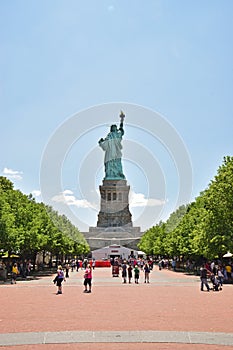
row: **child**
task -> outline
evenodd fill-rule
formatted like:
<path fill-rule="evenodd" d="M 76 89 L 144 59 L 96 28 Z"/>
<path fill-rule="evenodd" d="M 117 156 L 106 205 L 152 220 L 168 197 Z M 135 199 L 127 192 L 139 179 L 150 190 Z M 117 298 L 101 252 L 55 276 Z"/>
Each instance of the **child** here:
<path fill-rule="evenodd" d="M 222 290 L 222 288 L 220 286 L 219 279 L 218 281 L 217 277 L 213 274 L 212 273 L 210 279 L 213 285 L 213 290 L 216 291 Z"/>
<path fill-rule="evenodd" d="M 140 271 L 137 264 L 136 264 L 134 268 L 135 283 L 138 284 Z"/>

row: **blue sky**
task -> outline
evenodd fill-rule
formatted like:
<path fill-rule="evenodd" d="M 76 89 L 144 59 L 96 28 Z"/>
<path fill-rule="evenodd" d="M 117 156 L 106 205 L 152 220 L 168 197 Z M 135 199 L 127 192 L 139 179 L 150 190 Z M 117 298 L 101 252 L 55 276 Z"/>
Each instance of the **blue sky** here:
<path fill-rule="evenodd" d="M 26 193 L 32 193 L 36 196 L 42 191 L 42 199 L 68 215 L 81 230 L 87 231 L 89 226 L 95 226 L 99 207 L 98 187 L 103 179 L 103 152 L 98 146 L 98 139 L 106 136 L 112 123 L 118 123 L 121 108 L 126 113 L 123 152 L 123 168 L 131 190 L 130 204 L 134 222 L 144 230 L 170 214 L 176 207 L 180 189 L 188 191 L 184 201 L 193 200 L 210 183 L 225 155 L 232 155 L 233 143 L 232 133 L 233 87 L 233 47 L 232 43 L 233 25 L 232 19 L 233 3 L 229 0 L 184 1 L 179 0 L 117 1 L 22 1 L 0 2 L 0 78 L 1 146 L 0 173 L 14 182 L 15 187 Z M 41 184 L 41 172 L 49 180 L 47 185 L 58 179 L 61 187 L 53 193 Z M 192 177 L 189 170 L 189 184 L 179 183 L 179 178 L 184 176 L 180 156 L 185 157 L 184 168 L 192 167 Z M 54 171 L 51 165 L 58 155 L 59 146 L 64 156 L 60 161 L 61 166 Z M 183 144 L 181 152 L 173 149 L 174 143 L 169 143 L 170 137 Z M 164 124 L 164 135 L 160 138 L 160 122 Z M 44 157 L 49 149 L 49 165 Z M 49 145 L 54 142 L 55 150 L 51 152 Z M 189 197 L 190 183 L 193 191 Z M 75 129 L 71 129 L 74 121 Z"/>

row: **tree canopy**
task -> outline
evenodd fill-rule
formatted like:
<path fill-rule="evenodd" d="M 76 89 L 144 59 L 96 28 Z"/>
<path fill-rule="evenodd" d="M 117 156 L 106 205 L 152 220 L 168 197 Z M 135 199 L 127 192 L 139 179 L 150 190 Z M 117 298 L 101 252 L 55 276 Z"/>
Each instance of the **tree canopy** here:
<path fill-rule="evenodd" d="M 170 215 L 169 219 L 164 223 L 160 223 L 146 231 L 139 244 L 139 248 L 148 254 L 172 256 L 198 257 L 203 256 L 210 259 L 220 257 L 228 251 L 233 251 L 233 157 L 228 156 L 223 158 L 223 163 L 219 168 L 216 175 L 205 190 L 196 198 L 194 202 L 180 208 Z"/>
<path fill-rule="evenodd" d="M 28 196 L 18 190 L 14 190 L 13 185 L 10 180 L 4 177 L 0 177 L 0 251 L 11 253 L 17 253 L 24 257 L 29 257 L 34 256 L 40 252 L 49 252 L 53 255 L 81 255 L 89 252 L 89 247 L 84 237 L 74 225 L 70 222 L 66 216 L 60 215 L 51 207 L 47 206 L 43 203 L 37 203 L 31 194 Z"/>

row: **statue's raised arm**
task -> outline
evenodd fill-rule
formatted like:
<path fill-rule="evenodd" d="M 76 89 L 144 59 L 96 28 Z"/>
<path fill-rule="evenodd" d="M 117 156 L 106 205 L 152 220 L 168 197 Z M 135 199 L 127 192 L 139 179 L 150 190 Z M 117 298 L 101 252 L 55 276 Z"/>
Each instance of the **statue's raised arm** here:
<path fill-rule="evenodd" d="M 123 124 L 125 116 L 121 110 L 120 119 L 120 126 L 118 130 L 116 125 L 111 125 L 110 132 L 105 139 L 101 138 L 99 142 L 100 147 L 105 151 L 105 157 L 104 161 L 105 165 L 105 180 L 116 179 L 126 179 L 123 173 L 121 160 L 122 154 L 121 150 L 122 148 L 121 141 L 124 134 Z"/>
<path fill-rule="evenodd" d="M 121 130 L 123 134 L 122 135 L 123 137 L 124 131 L 123 126 L 125 115 L 123 112 L 124 111 L 121 111 L 120 116 L 120 125 L 119 130 Z"/>

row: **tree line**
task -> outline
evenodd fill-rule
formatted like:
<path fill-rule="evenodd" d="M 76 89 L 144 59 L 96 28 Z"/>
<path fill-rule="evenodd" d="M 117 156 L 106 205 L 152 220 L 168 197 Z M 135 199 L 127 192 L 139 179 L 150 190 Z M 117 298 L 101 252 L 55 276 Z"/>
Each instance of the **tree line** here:
<path fill-rule="evenodd" d="M 18 190 L 15 190 L 11 181 L 5 177 L 0 176 L 0 252 L 6 252 L 9 256 L 13 253 L 18 254 L 23 258 L 31 258 L 34 262 L 38 253 L 50 253 L 51 257 L 56 256 L 58 260 L 63 256 L 68 255 L 73 256 L 86 254 L 90 249 L 84 237 L 79 231 L 68 219 L 65 215 L 59 215 L 53 208 L 42 203 L 37 203 L 31 194 L 27 196 Z"/>
<path fill-rule="evenodd" d="M 140 241 L 139 248 L 148 254 L 172 257 L 179 257 L 192 258 L 195 260 L 202 258 L 210 259 L 221 258 L 228 251 L 233 251 L 233 157 L 227 156 L 223 158 L 223 163 L 219 168 L 216 175 L 205 190 L 201 192 L 194 202 L 180 207 L 174 212 L 170 216 L 166 222 L 161 222 L 145 232 Z"/>

